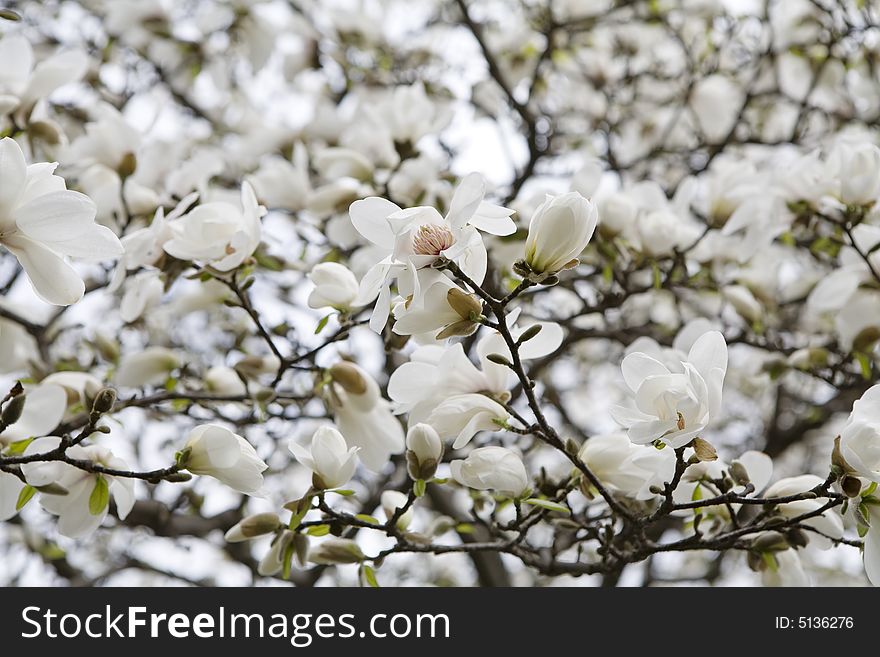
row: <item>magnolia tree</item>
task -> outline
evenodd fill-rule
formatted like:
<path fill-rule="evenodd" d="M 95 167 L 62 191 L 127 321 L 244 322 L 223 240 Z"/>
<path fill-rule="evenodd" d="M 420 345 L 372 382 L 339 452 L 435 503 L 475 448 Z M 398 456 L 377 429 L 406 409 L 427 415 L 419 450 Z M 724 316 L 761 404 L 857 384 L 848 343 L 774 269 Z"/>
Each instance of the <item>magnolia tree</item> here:
<path fill-rule="evenodd" d="M 232 0 L 8 2 L 0 16 L 0 584 L 442 585 L 880 584 L 880 207 L 880 10 L 859 0 Z"/>

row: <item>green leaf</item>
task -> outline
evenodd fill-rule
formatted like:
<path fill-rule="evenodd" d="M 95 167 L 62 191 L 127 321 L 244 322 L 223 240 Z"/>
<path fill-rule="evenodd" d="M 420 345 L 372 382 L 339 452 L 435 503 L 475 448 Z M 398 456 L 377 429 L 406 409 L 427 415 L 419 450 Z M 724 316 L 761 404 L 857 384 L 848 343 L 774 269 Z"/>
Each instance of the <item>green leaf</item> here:
<path fill-rule="evenodd" d="M 9 445 L 6 451 L 7 455 L 20 455 L 25 451 L 27 447 L 34 439 L 33 437 L 20 440 L 14 442 Z"/>
<path fill-rule="evenodd" d="M 291 572 L 292 561 L 295 551 L 294 545 L 292 543 L 286 547 L 283 555 L 282 568 L 282 575 L 283 579 L 288 580 Z"/>
<path fill-rule="evenodd" d="M 33 497 L 37 491 L 37 489 L 30 485 L 26 485 L 21 491 L 18 498 L 15 509 L 16 511 L 20 511 Z"/>
<path fill-rule="evenodd" d="M 381 525 L 382 523 L 374 517 L 367 514 L 356 514 L 355 517 L 363 522 L 376 525 Z"/>
<path fill-rule="evenodd" d="M 89 499 L 89 510 L 92 515 L 99 515 L 108 507 L 110 498 L 109 490 L 109 486 L 106 480 L 102 475 L 98 475 L 96 479 L 94 488 Z"/>
<path fill-rule="evenodd" d="M 413 486 L 413 490 L 416 497 L 420 498 L 424 496 L 426 491 L 426 484 L 425 480 L 419 479 L 414 482 Z"/>
<path fill-rule="evenodd" d="M 455 526 L 455 531 L 460 534 L 474 534 L 474 528 L 471 524 L 467 523 L 460 523 Z"/>
<path fill-rule="evenodd" d="M 567 514 L 571 513 L 570 509 L 561 504 L 548 500 L 536 498 L 530 498 L 523 501 L 527 504 L 538 506 L 551 511 Z"/>
<path fill-rule="evenodd" d="M 379 588 L 380 586 L 377 580 L 376 576 L 375 571 L 372 567 L 367 565 L 363 565 L 362 571 L 364 578 L 369 585 L 374 588 Z"/>
<path fill-rule="evenodd" d="M 305 532 L 309 535 L 318 537 L 327 535 L 330 531 L 330 526 L 326 524 L 319 525 L 315 525 L 308 528 Z"/>
<path fill-rule="evenodd" d="M 446 484 L 449 480 L 449 478 L 436 478 L 435 476 L 435 478 L 431 480 L 431 483 L 438 485 L 442 485 Z"/>
<path fill-rule="evenodd" d="M 778 563 L 775 556 L 770 552 L 761 552 L 762 560 L 763 560 L 772 573 L 778 571 Z"/>
<path fill-rule="evenodd" d="M 333 489 L 325 492 L 330 492 L 346 497 L 355 495 L 355 491 L 350 489 Z"/>
<path fill-rule="evenodd" d="M 861 497 L 865 498 L 869 497 L 876 491 L 878 487 L 877 481 L 873 482 L 861 493 Z"/>
<path fill-rule="evenodd" d="M 320 319 L 314 332 L 316 335 L 321 333 L 328 323 L 330 318 L 333 314 L 331 313 Z"/>

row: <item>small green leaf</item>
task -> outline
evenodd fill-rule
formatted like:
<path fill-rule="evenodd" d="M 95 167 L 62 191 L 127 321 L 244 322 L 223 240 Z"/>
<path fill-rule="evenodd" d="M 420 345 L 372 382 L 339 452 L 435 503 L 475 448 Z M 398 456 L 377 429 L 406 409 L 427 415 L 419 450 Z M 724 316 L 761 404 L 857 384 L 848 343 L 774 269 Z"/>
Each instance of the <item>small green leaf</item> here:
<path fill-rule="evenodd" d="M 8 447 L 6 451 L 7 455 L 20 455 L 25 451 L 27 447 L 34 439 L 33 437 L 20 440 L 11 443 Z"/>
<path fill-rule="evenodd" d="M 530 498 L 523 501 L 528 504 L 541 507 L 548 510 L 567 514 L 571 513 L 570 509 L 561 504 L 548 500 L 536 498 Z"/>
<path fill-rule="evenodd" d="M 321 333 L 328 323 L 330 318 L 333 313 L 327 315 L 320 319 L 318 323 L 314 332 L 316 335 Z"/>
<path fill-rule="evenodd" d="M 455 526 L 455 531 L 460 534 L 474 534 L 474 528 L 471 524 L 467 523 L 460 523 Z"/>
<path fill-rule="evenodd" d="M 369 585 L 374 588 L 379 588 L 380 586 L 377 580 L 375 572 L 372 567 L 364 564 L 362 570 L 364 578 Z"/>
<path fill-rule="evenodd" d="M 355 495 L 355 491 L 350 489 L 333 489 L 325 492 L 331 492 L 346 497 Z"/>
<path fill-rule="evenodd" d="M 30 485 L 26 485 L 21 491 L 18 497 L 18 499 L 15 507 L 16 511 L 20 511 L 33 497 L 37 491 L 37 489 Z"/>
<path fill-rule="evenodd" d="M 96 479 L 94 488 L 89 499 L 89 510 L 92 515 L 99 515 L 108 507 L 110 497 L 109 490 L 109 486 L 106 480 L 102 475 L 98 475 Z"/>
<path fill-rule="evenodd" d="M 435 478 L 431 480 L 431 483 L 438 485 L 442 485 L 446 484 L 449 480 L 449 478 Z"/>
<path fill-rule="evenodd" d="M 357 514 L 355 517 L 363 522 L 376 525 L 381 525 L 382 523 L 374 517 L 367 514 Z"/>
<path fill-rule="evenodd" d="M 425 480 L 419 479 L 414 482 L 413 486 L 413 490 L 416 497 L 420 498 L 424 496 L 426 491 L 426 484 Z"/>
<path fill-rule="evenodd" d="M 305 532 L 309 535 L 318 537 L 327 535 L 330 531 L 330 526 L 326 524 L 319 525 L 315 525 L 308 528 Z"/>
<path fill-rule="evenodd" d="M 288 580 L 290 576 L 293 556 L 295 552 L 295 548 L 292 542 L 286 547 L 283 555 L 282 568 L 282 575 L 283 579 Z"/>

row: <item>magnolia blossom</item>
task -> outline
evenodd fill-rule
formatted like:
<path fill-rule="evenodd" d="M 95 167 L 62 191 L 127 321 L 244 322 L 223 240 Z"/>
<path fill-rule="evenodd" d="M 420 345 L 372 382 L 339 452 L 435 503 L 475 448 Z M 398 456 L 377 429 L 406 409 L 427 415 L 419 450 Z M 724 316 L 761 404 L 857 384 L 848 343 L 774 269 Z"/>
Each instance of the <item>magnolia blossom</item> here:
<path fill-rule="evenodd" d="M 225 201 L 215 201 L 199 205 L 180 218 L 169 224 L 173 237 L 164 244 L 163 248 L 170 255 L 176 258 L 202 262 L 221 272 L 227 272 L 240 266 L 256 249 L 259 244 L 261 235 L 261 218 L 266 212 L 265 208 L 258 204 L 253 189 L 246 181 L 241 187 L 241 207 Z"/>
<path fill-rule="evenodd" d="M 407 458 L 408 472 L 413 479 L 427 480 L 433 476 L 444 453 L 444 445 L 437 431 L 429 425 L 424 423 L 417 423 L 409 428 L 406 436 Z"/>
<path fill-rule="evenodd" d="M 495 400 L 504 401 L 510 398 L 509 388 L 515 376 L 509 368 L 489 359 L 492 353 L 511 359 L 510 351 L 501 335 L 495 331 L 485 333 L 478 342 L 476 351 L 479 358 L 479 366 L 475 365 L 465 353 L 461 342 L 444 347 L 431 344 L 420 347 L 411 353 L 409 362 L 402 364 L 391 375 L 388 386 L 389 397 L 393 400 L 395 413 L 407 413 L 410 427 L 424 421 L 442 401 L 457 395 L 471 393 L 489 393 Z M 519 353 L 521 360 L 540 358 L 555 351 L 563 339 L 563 333 L 558 324 L 542 322 L 520 326 L 516 323 L 520 312 L 516 309 L 505 318 L 512 337 L 517 340 L 529 329 L 534 336 L 520 345 Z M 534 334 L 535 326 L 541 330 Z"/>
<path fill-rule="evenodd" d="M 269 467 L 257 455 L 254 449 L 244 438 L 221 426 L 212 423 L 195 427 L 189 434 L 182 453 L 181 466 L 194 474 L 214 477 L 226 485 L 243 493 L 252 494 L 257 493 L 263 484 L 262 472 Z"/>
<path fill-rule="evenodd" d="M 394 516 L 398 509 L 404 508 L 408 501 L 408 496 L 399 491 L 391 490 L 382 491 L 380 498 L 381 505 L 386 518 L 390 520 Z M 402 530 L 406 530 L 412 521 L 413 513 L 413 508 L 411 507 L 397 519 L 397 527 Z"/>
<path fill-rule="evenodd" d="M 124 356 L 120 362 L 113 379 L 119 386 L 137 387 L 145 385 L 156 385 L 164 383 L 170 372 L 179 367 L 182 363 L 180 355 L 175 351 L 162 347 L 149 347 L 140 351 L 132 352 Z"/>
<path fill-rule="evenodd" d="M 13 33 L 5 35 L 0 39 L 0 61 L 4 62 L 0 75 L 0 115 L 16 110 L 16 115 L 26 116 L 40 99 L 47 97 L 56 89 L 66 84 L 79 80 L 86 73 L 88 66 L 88 56 L 82 50 L 69 50 L 56 53 L 35 64 L 34 53 L 29 41 L 22 35 Z"/>
<path fill-rule="evenodd" d="M 433 427 L 443 439 L 453 439 L 453 449 L 458 449 L 468 444 L 477 432 L 485 430 L 496 431 L 508 421 L 509 413 L 500 403 L 482 394 L 472 393 L 452 396 L 439 403 L 425 421 Z"/>
<path fill-rule="evenodd" d="M 24 394 L 24 404 L 19 418 L 0 433 L 0 448 L 13 442 L 29 438 L 49 435 L 61 423 L 68 405 L 68 398 L 64 388 L 53 383 L 44 383 L 28 388 Z"/>
<path fill-rule="evenodd" d="M 875 385 L 865 392 L 859 400 L 854 403 L 852 412 L 840 434 L 839 448 L 841 454 L 852 474 L 880 483 L 880 385 Z"/>
<path fill-rule="evenodd" d="M 205 389 L 216 394 L 234 396 L 239 395 L 243 395 L 247 392 L 247 388 L 238 373 L 232 368 L 224 366 L 214 366 L 206 372 L 203 380 Z"/>
<path fill-rule="evenodd" d="M 564 268 L 578 258 L 586 247 L 594 232 L 598 221 L 598 213 L 595 205 L 576 191 L 558 196 L 547 196 L 546 200 L 537 208 L 529 224 L 528 236 L 525 245 L 525 261 L 533 271 L 543 273 L 554 273 Z"/>
<path fill-rule="evenodd" d="M 357 465 L 357 454 L 361 449 L 357 447 L 348 447 L 342 434 L 335 427 L 321 426 L 313 435 L 310 450 L 292 440 L 289 444 L 289 448 L 298 461 L 313 471 L 315 484 L 321 488 L 338 488 L 345 485 L 350 480 L 354 473 Z"/>
<path fill-rule="evenodd" d="M 662 487 L 663 482 L 670 480 L 674 470 L 674 460 L 667 458 L 664 452 L 650 447 L 634 445 L 624 432 L 616 432 L 591 437 L 583 444 L 578 455 L 580 459 L 602 482 L 629 497 L 640 500 L 648 500 L 656 497 L 656 493 L 651 491 L 651 487 Z"/>
<path fill-rule="evenodd" d="M 390 306 L 389 280 L 407 271 L 409 276 L 397 280 L 402 295 L 420 298 L 419 272 L 442 257 L 456 262 L 465 274 L 478 283 L 482 283 L 487 267 L 487 254 L 479 231 L 508 236 L 517 229 L 510 216 L 514 211 L 484 201 L 485 183 L 480 174 L 470 174 L 461 181 L 450 203 L 447 214 L 443 216 L 433 207 L 426 206 L 404 209 L 380 197 L 370 197 L 353 203 L 349 211 L 353 225 L 364 238 L 377 247 L 380 259 L 361 280 L 358 301 L 363 306 L 377 299 L 370 327 L 379 332 L 384 325 Z"/>
<path fill-rule="evenodd" d="M 625 357 L 621 366 L 625 382 L 632 392 L 635 407 L 614 406 L 611 410 L 616 421 L 627 428 L 629 437 L 635 444 L 645 444 L 660 440 L 674 448 L 686 446 L 705 429 L 720 409 L 722 386 L 727 367 L 727 347 L 722 335 L 716 331 L 710 331 L 701 336 L 692 346 L 686 359 L 674 370 L 645 353 L 633 352 Z"/>
<path fill-rule="evenodd" d="M 348 445 L 359 448 L 358 456 L 365 467 L 375 472 L 380 471 L 388 463 L 391 454 L 403 452 L 405 439 L 402 427 L 391 411 L 388 402 L 382 398 L 378 385 L 368 373 L 358 366 L 351 363 L 346 363 L 344 372 L 337 369 L 333 393 L 328 396 L 328 404 L 335 418 L 338 427 Z"/>
<path fill-rule="evenodd" d="M 880 196 L 880 148 L 874 144 L 868 143 L 842 141 L 829 155 L 828 166 L 832 179 L 838 182 L 837 197 L 846 205 L 865 205 L 877 201 Z"/>
<path fill-rule="evenodd" d="M 347 312 L 356 307 L 355 302 L 358 296 L 359 284 L 354 274 L 348 268 L 341 264 L 333 262 L 326 262 L 315 265 L 308 277 L 315 286 L 308 299 L 308 305 L 312 308 L 320 308 L 328 306 L 343 312 Z"/>
<path fill-rule="evenodd" d="M 502 447 L 490 446 L 475 449 L 463 460 L 455 460 L 450 463 L 451 472 L 454 479 L 464 486 L 478 490 L 492 490 L 505 497 L 517 498 L 523 496 L 529 486 L 529 478 L 521 459 L 515 452 Z"/>
<path fill-rule="evenodd" d="M 828 548 L 833 545 L 832 540 L 842 538 L 844 532 L 843 523 L 837 509 L 829 509 L 818 515 L 801 521 L 801 523 L 816 530 L 816 534 L 811 533 L 811 541 L 823 548 Z M 813 475 L 801 475 L 799 476 L 782 479 L 768 487 L 764 494 L 767 498 L 788 496 L 806 492 L 821 485 L 824 480 L 820 477 Z M 807 514 L 813 513 L 825 506 L 827 500 L 819 499 L 806 499 L 781 504 L 777 507 L 780 513 L 786 518 L 794 518 Z"/>
<path fill-rule="evenodd" d="M 65 256 L 92 259 L 110 258 L 122 254 L 122 246 L 111 230 L 94 222 L 96 211 L 94 203 L 83 194 L 66 189 L 65 180 L 53 174 L 57 164 L 40 163 L 27 166 L 20 146 L 10 138 L 0 139 L 0 243 L 17 257 L 38 295 L 46 302 L 57 305 L 71 305 L 84 295 L 85 285 L 74 269 L 64 260 Z"/>
<path fill-rule="evenodd" d="M 40 504 L 50 512 L 59 516 L 58 531 L 64 536 L 79 538 L 90 534 L 99 527 L 109 510 L 109 501 L 111 493 L 115 502 L 117 516 L 123 520 L 133 507 L 135 500 L 133 478 L 92 473 L 58 461 L 27 463 L 22 465 L 22 471 L 29 485 L 37 487 L 56 484 L 66 490 L 67 494 L 41 494 Z M 74 445 L 65 452 L 71 459 L 88 461 L 109 469 L 125 471 L 130 469 L 125 461 L 117 457 L 108 449 L 99 445 Z M 26 456 L 49 452 L 57 448 L 61 439 L 53 436 L 37 439 L 30 443 L 24 453 Z"/>

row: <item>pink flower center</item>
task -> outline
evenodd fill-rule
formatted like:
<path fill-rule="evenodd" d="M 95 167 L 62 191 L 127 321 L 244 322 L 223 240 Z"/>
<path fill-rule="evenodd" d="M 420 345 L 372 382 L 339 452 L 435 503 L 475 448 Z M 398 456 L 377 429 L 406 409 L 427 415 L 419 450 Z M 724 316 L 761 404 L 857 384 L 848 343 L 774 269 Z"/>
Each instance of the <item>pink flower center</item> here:
<path fill-rule="evenodd" d="M 451 247 L 455 241 L 453 234 L 447 227 L 433 224 L 420 225 L 413 237 L 413 247 L 415 254 L 420 255 L 438 256 L 445 250 Z"/>

